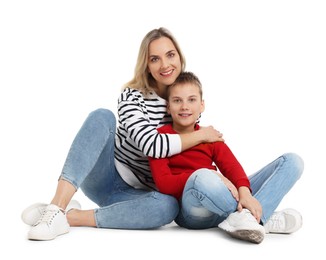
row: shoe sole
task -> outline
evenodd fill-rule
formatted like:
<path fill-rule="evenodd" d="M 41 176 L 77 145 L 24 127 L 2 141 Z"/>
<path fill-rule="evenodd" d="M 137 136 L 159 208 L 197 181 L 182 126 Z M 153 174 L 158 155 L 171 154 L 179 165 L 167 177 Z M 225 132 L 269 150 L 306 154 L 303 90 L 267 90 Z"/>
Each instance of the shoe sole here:
<path fill-rule="evenodd" d="M 262 242 L 264 240 L 265 234 L 265 230 L 263 226 L 258 226 L 258 227 L 254 229 L 250 229 L 243 227 L 239 227 L 235 228 L 228 223 L 227 221 L 224 221 L 218 225 L 219 228 L 223 230 L 232 237 L 242 240 L 248 241 L 249 242 L 258 244 Z"/>
<path fill-rule="evenodd" d="M 260 243 L 264 240 L 264 233 L 260 232 L 262 231 L 254 230 L 236 230 L 238 231 L 230 232 L 226 231 L 230 236 L 238 239 L 247 241 L 253 243 L 259 244 Z"/>
<path fill-rule="evenodd" d="M 28 235 L 28 239 L 32 241 L 45 241 L 54 240 L 56 237 L 69 233 L 69 230 L 67 230 L 59 234 L 53 235 L 55 236 L 47 237 L 39 237 L 31 235 Z"/>

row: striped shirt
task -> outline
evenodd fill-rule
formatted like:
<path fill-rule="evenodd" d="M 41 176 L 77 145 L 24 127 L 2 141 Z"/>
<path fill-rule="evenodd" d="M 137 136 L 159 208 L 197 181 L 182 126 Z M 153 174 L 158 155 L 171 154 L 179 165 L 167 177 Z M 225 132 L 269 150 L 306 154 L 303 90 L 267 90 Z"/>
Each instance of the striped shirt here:
<path fill-rule="evenodd" d="M 138 90 L 126 88 L 121 94 L 118 100 L 118 123 L 115 146 L 115 161 L 117 169 L 122 178 L 130 185 L 136 188 L 157 189 L 153 180 L 149 165 L 148 156 L 156 158 L 164 158 L 181 152 L 181 139 L 179 135 L 175 134 L 159 134 L 157 128 L 166 124 L 171 123 L 172 119 L 166 112 L 166 101 L 160 97 L 153 91 L 148 96 L 144 97 L 142 93 Z"/>

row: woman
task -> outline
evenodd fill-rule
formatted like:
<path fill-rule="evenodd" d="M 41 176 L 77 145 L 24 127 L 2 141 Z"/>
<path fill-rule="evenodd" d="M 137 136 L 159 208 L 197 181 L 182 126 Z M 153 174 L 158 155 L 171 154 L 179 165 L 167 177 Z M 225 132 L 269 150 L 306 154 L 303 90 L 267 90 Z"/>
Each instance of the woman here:
<path fill-rule="evenodd" d="M 86 226 L 102 228 L 139 229 L 148 229 L 160 227 L 173 221 L 179 212 L 179 208 L 177 200 L 171 196 L 157 192 L 149 169 L 148 156 L 155 157 L 164 157 L 176 154 L 202 142 L 223 141 L 222 134 L 212 127 L 204 127 L 194 133 L 181 135 L 169 134 L 159 134 L 156 128 L 172 121 L 166 113 L 166 94 L 167 86 L 173 83 L 185 66 L 185 60 L 177 42 L 170 32 L 163 28 L 151 30 L 144 38 L 141 44 L 136 65 L 134 78 L 126 84 L 120 96 L 118 106 L 118 125 L 116 129 L 116 119 L 111 111 L 104 109 L 99 109 L 90 113 L 73 141 L 61 173 L 54 196 L 49 204 L 37 203 L 32 205 L 23 211 L 22 218 L 25 223 L 32 225 L 28 235 L 28 239 L 35 240 L 50 240 L 69 232 L 69 226 Z M 100 207 L 92 210 L 81 210 L 80 205 L 71 199 L 79 188 Z"/>

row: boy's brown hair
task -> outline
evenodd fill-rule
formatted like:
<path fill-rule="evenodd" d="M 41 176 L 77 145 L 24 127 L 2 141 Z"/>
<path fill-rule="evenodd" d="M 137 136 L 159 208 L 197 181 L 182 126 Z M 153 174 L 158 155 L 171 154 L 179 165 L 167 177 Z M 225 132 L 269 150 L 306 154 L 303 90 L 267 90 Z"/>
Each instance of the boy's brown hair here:
<path fill-rule="evenodd" d="M 194 73 L 190 72 L 181 72 L 180 74 L 175 81 L 175 82 L 170 85 L 167 89 L 167 99 L 169 98 L 170 94 L 170 88 L 174 87 L 174 86 L 183 84 L 188 83 L 194 84 L 194 85 L 198 86 L 199 90 L 201 100 L 202 99 L 203 93 L 202 89 L 202 85 L 199 79 Z"/>

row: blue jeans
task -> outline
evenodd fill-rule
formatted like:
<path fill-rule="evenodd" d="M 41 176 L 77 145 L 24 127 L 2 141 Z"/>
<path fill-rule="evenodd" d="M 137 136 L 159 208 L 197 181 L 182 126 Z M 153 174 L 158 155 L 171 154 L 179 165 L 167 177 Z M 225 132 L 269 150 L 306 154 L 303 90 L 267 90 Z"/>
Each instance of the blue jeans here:
<path fill-rule="evenodd" d="M 97 227 L 104 228 L 137 229 L 150 229 L 159 227 L 172 222 L 179 212 L 179 206 L 177 200 L 171 196 L 165 195 L 155 191 L 147 191 L 133 188 L 126 183 L 120 176 L 115 167 L 114 158 L 116 122 L 115 116 L 111 111 L 104 109 L 99 109 L 90 113 L 75 138 L 72 144 L 67 157 L 60 177 L 65 180 L 70 182 L 76 189 L 81 188 L 85 195 L 99 206 L 94 212 Z"/>
<path fill-rule="evenodd" d="M 236 210 L 237 206 L 237 202 L 228 189 L 221 180 L 219 176 L 207 169 L 201 169 L 194 172 L 188 180 L 184 189 L 181 204 L 181 209 L 179 214 L 176 219 L 177 225 L 191 229 L 202 229 L 215 227 L 221 222 L 230 214 Z M 260 202 L 263 210 L 263 214 L 261 220 L 262 224 L 266 223 L 277 207 L 283 198 L 301 176 L 303 171 L 304 165 L 302 159 L 297 155 L 293 153 L 288 153 L 281 156 L 254 174 L 249 177 L 253 196 Z"/>

